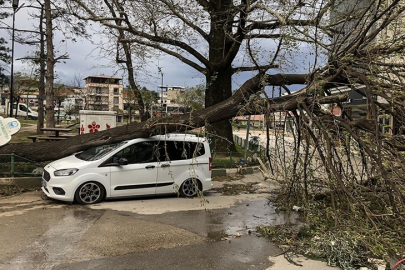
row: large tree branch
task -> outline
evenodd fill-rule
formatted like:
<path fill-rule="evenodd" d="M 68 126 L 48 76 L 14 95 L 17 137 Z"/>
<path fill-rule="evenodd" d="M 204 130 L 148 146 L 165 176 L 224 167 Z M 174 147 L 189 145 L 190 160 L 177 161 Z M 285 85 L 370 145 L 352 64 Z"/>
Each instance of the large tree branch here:
<path fill-rule="evenodd" d="M 181 20 L 187 25 L 191 28 L 197 32 L 207 41 L 208 41 L 208 35 L 199 27 L 186 18 L 179 12 L 173 7 L 173 3 L 170 2 L 165 0 L 161 0 L 161 2 L 165 4 L 173 13 L 176 16 Z"/>
<path fill-rule="evenodd" d="M 261 66 L 257 66 L 247 67 L 243 67 L 233 68 L 233 73 L 248 71 L 266 70 L 270 69 L 277 68 L 280 66 L 278 65 L 265 65 Z"/>
<path fill-rule="evenodd" d="M 241 107 L 245 104 L 246 98 L 262 89 L 264 84 L 281 85 L 294 83 L 305 84 L 306 79 L 306 75 L 285 74 L 281 75 L 267 75 L 263 76 L 259 74 L 244 83 L 242 87 L 230 98 L 218 104 L 189 115 L 173 116 L 158 119 L 154 118 L 142 123 L 133 123 L 96 133 L 80 135 L 62 141 L 52 142 L 28 143 L 8 144 L 0 147 L 0 154 L 9 154 L 13 153 L 38 162 L 43 161 L 54 160 L 88 148 L 93 146 L 141 137 L 148 137 L 154 134 L 166 132 L 168 133 L 178 131 L 183 126 L 190 126 L 199 127 L 204 126 L 207 122 L 211 124 L 219 121 L 231 118 L 237 115 Z M 291 100 L 298 96 L 305 97 L 305 89 L 300 91 L 300 95 L 293 95 L 278 98 L 277 102 L 284 102 L 295 103 Z M 163 130 L 162 124 L 166 124 Z"/>

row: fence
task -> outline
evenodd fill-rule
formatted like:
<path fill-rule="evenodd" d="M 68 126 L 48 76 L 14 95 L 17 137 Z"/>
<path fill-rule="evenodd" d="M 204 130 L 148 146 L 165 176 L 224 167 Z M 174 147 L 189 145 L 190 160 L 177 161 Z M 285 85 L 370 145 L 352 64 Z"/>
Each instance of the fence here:
<path fill-rule="evenodd" d="M 39 164 L 30 160 L 14 154 L 0 154 L 0 177 L 29 176 L 40 176 L 42 173 L 43 164 Z"/>

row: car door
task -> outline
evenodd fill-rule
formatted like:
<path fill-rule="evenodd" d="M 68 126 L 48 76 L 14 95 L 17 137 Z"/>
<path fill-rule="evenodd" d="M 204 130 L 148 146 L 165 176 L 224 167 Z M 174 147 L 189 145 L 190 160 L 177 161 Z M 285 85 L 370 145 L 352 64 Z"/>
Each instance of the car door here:
<path fill-rule="evenodd" d="M 157 185 L 156 192 L 157 194 L 172 193 L 177 192 L 177 188 L 179 188 L 182 182 L 189 178 L 190 173 L 192 173 L 192 169 L 190 165 L 191 161 L 190 157 L 188 157 L 188 143 L 180 141 L 163 141 L 158 144 L 160 162 L 157 165 Z"/>
<path fill-rule="evenodd" d="M 155 152 L 155 142 L 151 141 L 141 142 L 128 146 L 114 155 L 109 161 L 111 174 L 110 173 L 111 185 L 111 196 L 116 197 L 122 196 L 145 195 L 155 194 L 156 187 L 157 167 L 157 162 Z M 123 163 L 123 159 L 127 159 L 127 164 Z M 117 164 L 121 161 L 121 165 Z"/>

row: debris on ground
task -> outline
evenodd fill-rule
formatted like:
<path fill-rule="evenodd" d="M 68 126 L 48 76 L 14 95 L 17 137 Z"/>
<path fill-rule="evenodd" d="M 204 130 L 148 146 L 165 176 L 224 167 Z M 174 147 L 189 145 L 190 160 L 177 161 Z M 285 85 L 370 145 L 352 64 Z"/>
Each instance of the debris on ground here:
<path fill-rule="evenodd" d="M 15 185 L 0 185 L 0 198 L 11 196 L 23 193 L 33 191 L 38 189 L 35 188 L 30 188 L 32 189 L 26 188 L 20 188 Z"/>
<path fill-rule="evenodd" d="M 256 185 L 260 183 L 258 182 L 248 182 L 250 183 L 238 184 L 230 184 L 226 183 L 221 187 L 216 189 L 216 190 L 224 195 L 229 195 L 248 194 L 255 194 L 258 188 Z"/>

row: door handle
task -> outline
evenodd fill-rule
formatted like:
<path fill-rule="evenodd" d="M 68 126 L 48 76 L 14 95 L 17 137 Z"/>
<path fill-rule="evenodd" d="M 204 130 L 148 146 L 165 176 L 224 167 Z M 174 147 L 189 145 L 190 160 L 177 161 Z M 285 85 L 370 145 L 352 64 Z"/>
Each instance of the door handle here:
<path fill-rule="evenodd" d="M 162 164 L 161 166 L 162 168 L 165 167 L 170 167 L 170 164 Z"/>
<path fill-rule="evenodd" d="M 156 167 L 154 165 L 150 165 L 145 167 L 147 169 L 152 169 Z"/>

